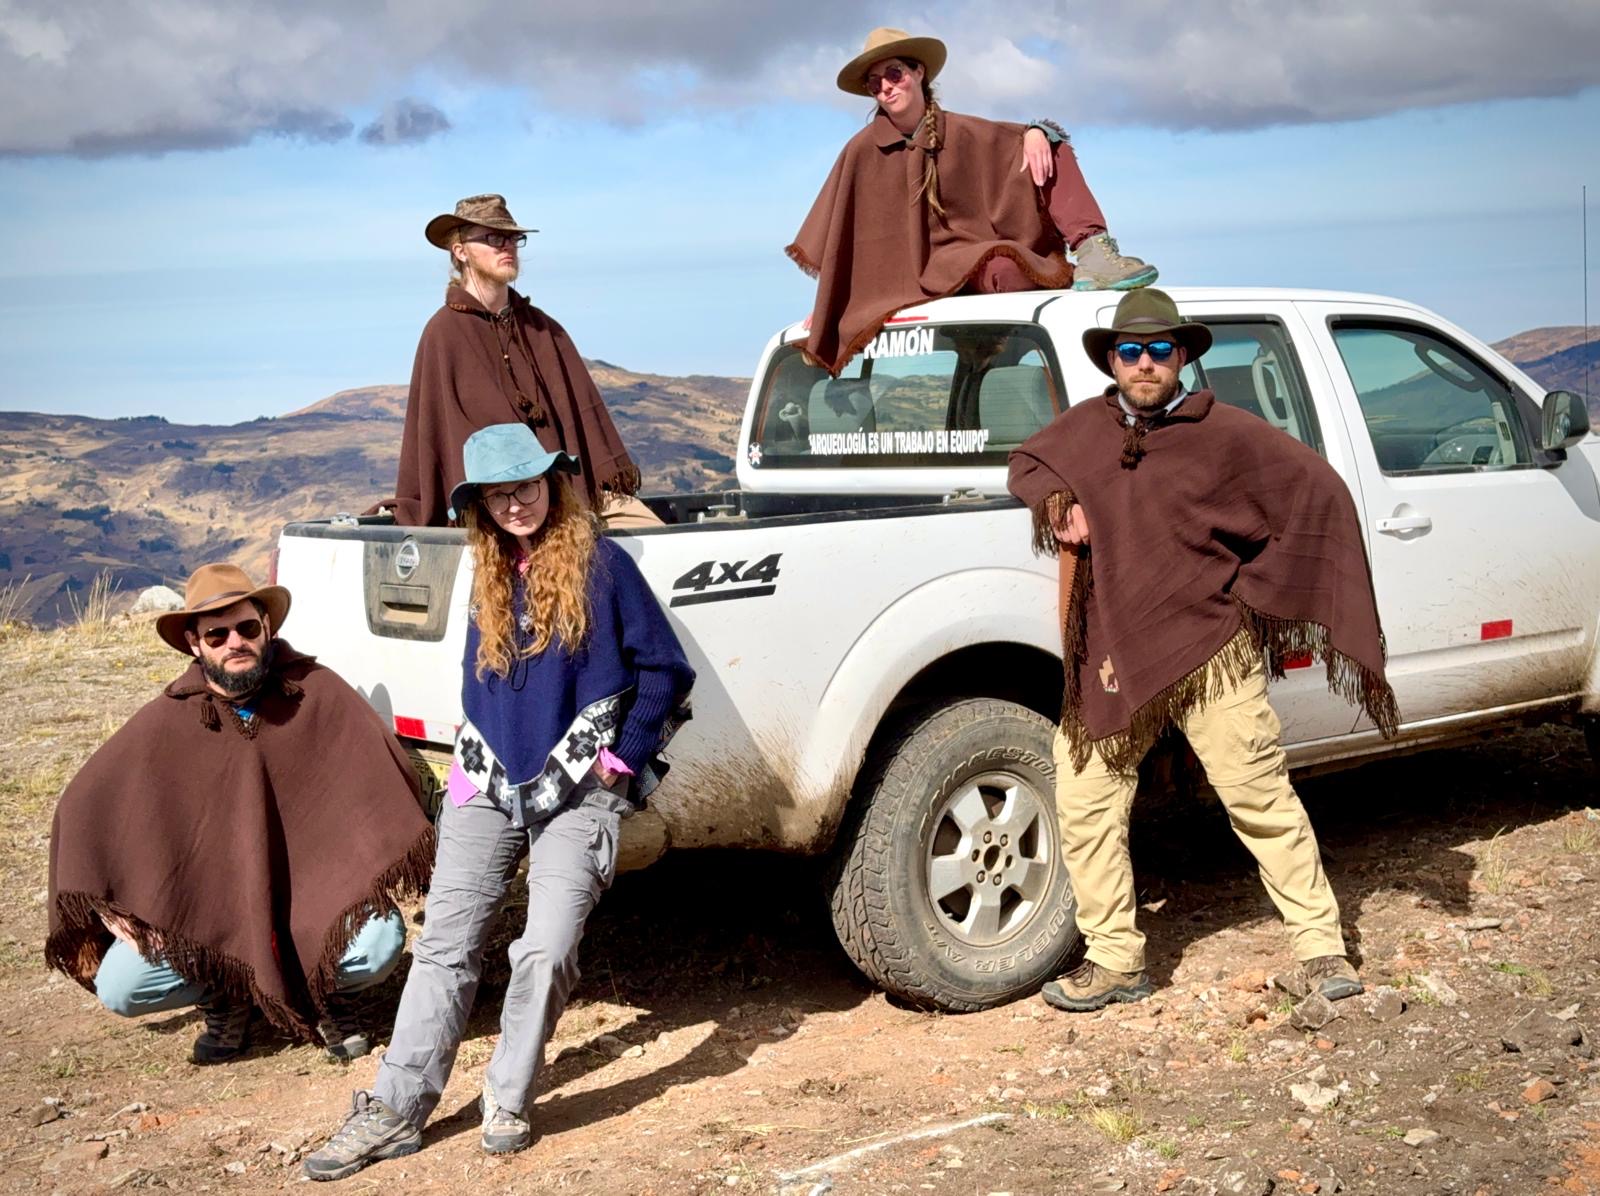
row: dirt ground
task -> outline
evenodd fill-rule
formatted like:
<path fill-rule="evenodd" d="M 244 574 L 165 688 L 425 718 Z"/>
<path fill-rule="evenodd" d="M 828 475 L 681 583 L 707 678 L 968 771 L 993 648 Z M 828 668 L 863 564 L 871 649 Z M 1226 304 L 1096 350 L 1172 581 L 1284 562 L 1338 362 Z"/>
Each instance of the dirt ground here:
<path fill-rule="evenodd" d="M 1600 829 L 1595 780 L 1580 733 L 1558 726 L 1498 736 L 1483 744 L 1382 763 L 1301 784 L 1368 984 L 1393 989 L 1339 1004 L 1337 1019 L 1314 1031 L 1291 1025 L 1292 999 L 1268 984 L 1288 963 L 1284 933 L 1217 804 L 1175 800 L 1137 810 L 1134 849 L 1156 997 L 1098 1015 L 1062 1016 L 1033 998 L 987 1013 L 947 1017 L 898 1007 L 864 985 L 834 942 L 810 862 L 687 852 L 620 880 L 589 924 L 578 997 L 558 1028 L 532 1116 L 539 1138 L 528 1152 L 492 1161 L 476 1145 L 475 1096 L 495 1039 L 504 955 L 493 963 L 453 1079 L 420 1154 L 364 1171 L 337 1190 L 386 1192 L 883 1193 L 1589 1193 L 1600 1191 L 1600 1073 L 1588 1040 L 1600 1030 Z M 186 1062 L 199 1017 L 192 1012 L 124 1022 L 42 963 L 49 814 L 61 786 L 97 743 L 177 670 L 146 628 L 0 634 L 0 1168 L 5 1191 L 71 1193 L 143 1188 L 250 1193 L 302 1184 L 298 1160 L 338 1126 L 352 1090 L 371 1083 L 374 1059 L 342 1065 L 277 1039 L 259 1019 L 248 1058 L 210 1070 Z M 374 1028 L 390 1024 L 402 976 L 367 999 Z M 523 914 L 512 904 L 500 940 Z"/>

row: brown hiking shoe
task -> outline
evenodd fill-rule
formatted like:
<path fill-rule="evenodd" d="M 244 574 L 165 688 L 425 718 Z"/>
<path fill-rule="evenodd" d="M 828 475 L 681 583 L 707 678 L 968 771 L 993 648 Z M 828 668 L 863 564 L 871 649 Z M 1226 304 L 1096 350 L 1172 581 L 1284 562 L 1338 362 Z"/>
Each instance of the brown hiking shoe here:
<path fill-rule="evenodd" d="M 1103 232 L 1083 238 L 1073 250 L 1075 279 L 1073 290 L 1129 290 L 1148 285 L 1158 278 L 1158 270 L 1140 259 L 1121 254 L 1116 239 Z"/>
<path fill-rule="evenodd" d="M 1326 955 L 1307 960 L 1302 965 L 1309 989 L 1317 992 L 1330 1001 L 1338 1000 L 1360 994 L 1365 989 L 1358 975 L 1346 957 L 1337 955 Z"/>
<path fill-rule="evenodd" d="M 1145 972 L 1122 972 L 1111 970 L 1087 959 L 1058 980 L 1047 982 L 1040 991 L 1047 1005 L 1070 1012 L 1088 1012 L 1098 1010 L 1112 1003 L 1125 1003 L 1143 1000 L 1151 995 L 1152 987 Z"/>

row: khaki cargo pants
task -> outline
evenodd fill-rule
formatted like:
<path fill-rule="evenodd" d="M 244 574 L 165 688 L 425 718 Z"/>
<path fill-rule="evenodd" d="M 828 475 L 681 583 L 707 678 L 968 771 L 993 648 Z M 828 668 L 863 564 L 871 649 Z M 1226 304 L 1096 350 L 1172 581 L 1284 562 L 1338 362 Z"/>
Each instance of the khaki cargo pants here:
<path fill-rule="evenodd" d="M 1230 684 L 1218 699 L 1188 712 L 1178 723 L 1225 806 L 1235 833 L 1257 859 L 1261 878 L 1285 922 L 1297 960 L 1345 954 L 1337 903 L 1323 869 L 1315 836 L 1303 806 L 1289 782 L 1278 719 L 1267 700 L 1265 676 L 1260 666 L 1236 686 Z M 1081 773 L 1073 769 L 1065 737 L 1057 730 L 1054 749 L 1057 777 L 1056 805 L 1063 852 L 1077 905 L 1077 924 L 1085 939 L 1087 957 L 1107 968 L 1127 973 L 1144 970 L 1145 937 L 1136 927 L 1136 894 L 1128 847 L 1129 819 L 1137 777 L 1113 773 L 1094 752 Z"/>

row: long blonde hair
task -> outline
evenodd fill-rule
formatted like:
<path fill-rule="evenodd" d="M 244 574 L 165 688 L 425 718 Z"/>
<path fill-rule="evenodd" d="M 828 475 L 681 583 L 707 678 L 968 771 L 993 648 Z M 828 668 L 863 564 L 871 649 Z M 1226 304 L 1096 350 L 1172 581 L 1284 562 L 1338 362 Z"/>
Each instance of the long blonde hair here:
<path fill-rule="evenodd" d="M 550 496 L 546 519 L 533 537 L 527 573 L 517 571 L 519 548 L 516 538 L 503 530 L 485 508 L 481 496 L 475 496 L 462 513 L 474 565 L 472 603 L 480 636 L 474 667 L 480 681 L 490 673 L 508 677 L 516 661 L 539 655 L 555 642 L 574 652 L 585 640 L 590 624 L 587 583 L 599 532 L 594 514 L 578 496 L 567 474 L 553 471 L 545 475 Z M 513 586 L 523 585 L 524 609 L 532 620 L 525 633 L 515 625 Z"/>

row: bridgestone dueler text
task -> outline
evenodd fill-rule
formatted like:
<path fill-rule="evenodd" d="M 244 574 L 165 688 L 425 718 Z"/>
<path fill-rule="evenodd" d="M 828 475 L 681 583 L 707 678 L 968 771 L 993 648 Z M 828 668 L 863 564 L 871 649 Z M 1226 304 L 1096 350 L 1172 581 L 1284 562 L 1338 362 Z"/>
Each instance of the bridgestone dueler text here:
<path fill-rule="evenodd" d="M 1033 994 L 1045 981 L 1059 974 L 1078 941 L 1069 879 L 1060 855 L 1054 805 L 1051 722 L 1021 705 L 990 699 L 963 699 L 912 715 L 878 744 L 859 778 L 828 877 L 833 924 L 846 953 L 872 982 L 914 1005 L 972 1012 Z M 957 826 L 947 811 L 964 792 L 996 811 L 1031 810 L 1026 851 L 1034 860 L 1032 900 L 1011 899 L 1009 919 L 994 934 L 963 934 L 954 928 L 950 905 L 940 906 L 930 894 L 930 859 L 961 829 L 961 863 L 970 850 L 975 865 L 986 846 Z M 994 884 L 1008 883 L 1013 871 Z"/>

